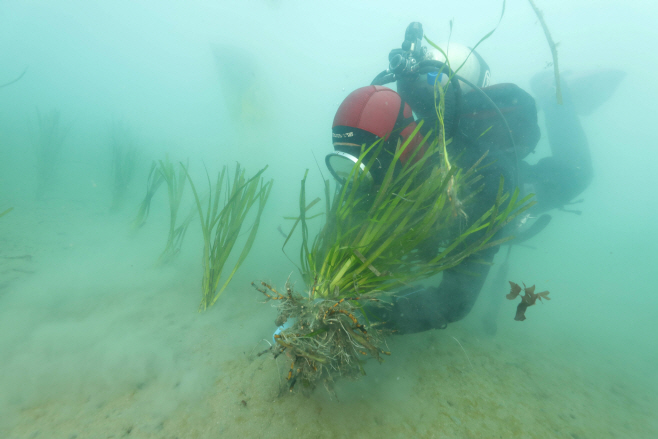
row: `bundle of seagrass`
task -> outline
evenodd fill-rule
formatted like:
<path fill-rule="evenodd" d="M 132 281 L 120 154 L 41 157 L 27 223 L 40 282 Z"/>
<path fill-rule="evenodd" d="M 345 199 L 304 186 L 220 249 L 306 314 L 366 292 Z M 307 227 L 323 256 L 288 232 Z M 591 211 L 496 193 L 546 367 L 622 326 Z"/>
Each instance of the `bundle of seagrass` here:
<path fill-rule="evenodd" d="M 359 160 L 344 185 L 337 187 L 332 197 L 329 181 L 325 181 L 325 223 L 309 247 L 308 221 L 315 216 L 308 212 L 318 203 L 319 198 L 306 204 L 306 175 L 302 181 L 300 197 L 300 212 L 286 242 L 290 239 L 297 226 L 301 226 L 300 270 L 306 287 L 303 293 L 296 293 L 288 281 L 283 292 L 264 282 L 254 286 L 270 300 L 276 301 L 278 308 L 277 326 L 286 325 L 275 337 L 276 344 L 270 349 L 277 356 L 284 352 L 293 360 L 287 379 L 290 391 L 299 382 L 311 390 L 321 381 L 329 390 L 336 377 L 354 378 L 364 373 L 363 364 L 370 357 L 382 362 L 382 354 L 390 354 L 385 347 L 385 322 L 370 320 L 363 306 L 386 306 L 385 296 L 399 288 L 456 266 L 466 258 L 488 247 L 498 245 L 510 238 L 496 239 L 500 229 L 531 205 L 528 201 L 531 195 L 519 201 L 517 189 L 512 195 L 504 193 L 502 177 L 495 202 L 481 218 L 467 221 L 464 209 L 478 191 L 479 167 L 481 160 L 465 171 L 448 164 L 443 136 L 434 136 L 429 132 L 410 159 L 401 164 L 399 160 L 410 141 L 400 145 L 381 185 L 371 186 L 368 174 L 382 148 L 382 141 L 363 147 Z M 426 242 L 436 243 L 435 251 L 430 254 L 418 250 Z M 365 171 L 359 172 L 361 163 L 365 163 Z"/>

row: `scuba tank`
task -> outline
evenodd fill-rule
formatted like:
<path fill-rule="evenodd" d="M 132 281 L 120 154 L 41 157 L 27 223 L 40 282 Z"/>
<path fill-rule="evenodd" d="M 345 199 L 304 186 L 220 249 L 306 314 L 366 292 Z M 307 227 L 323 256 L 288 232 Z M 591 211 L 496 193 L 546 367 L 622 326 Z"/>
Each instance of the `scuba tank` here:
<path fill-rule="evenodd" d="M 437 120 L 434 97 L 434 87 L 437 80 L 445 90 L 445 103 L 444 122 L 446 138 L 456 138 L 461 145 L 476 155 L 481 151 L 488 151 L 491 158 L 511 170 L 511 187 L 518 187 L 523 191 L 525 186 L 520 177 L 521 160 L 534 151 L 540 137 L 535 101 L 529 94 L 514 84 L 502 84 L 490 85 L 491 77 L 489 66 L 477 52 L 463 45 L 451 43 L 446 48 L 448 59 L 436 48 L 422 46 L 423 32 L 422 23 L 413 22 L 405 29 L 405 36 L 401 47 L 389 51 L 389 67 L 374 78 L 372 85 L 384 85 L 396 81 L 397 91 L 405 102 L 409 104 L 417 118 L 427 120 L 423 127 L 426 131 L 436 125 L 430 122 Z M 508 230 L 518 232 L 521 227 L 528 227 L 520 217 Z M 550 219 L 544 218 L 531 232 L 543 229 Z"/>

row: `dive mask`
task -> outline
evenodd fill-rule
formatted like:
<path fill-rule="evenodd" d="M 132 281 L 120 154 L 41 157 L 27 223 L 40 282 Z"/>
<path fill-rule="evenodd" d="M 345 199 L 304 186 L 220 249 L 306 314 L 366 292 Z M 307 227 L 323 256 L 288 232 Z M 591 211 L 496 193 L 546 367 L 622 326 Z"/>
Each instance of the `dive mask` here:
<path fill-rule="evenodd" d="M 366 173 L 365 178 L 368 184 L 372 184 L 373 178 L 371 172 L 366 170 L 366 166 L 363 162 L 359 163 L 358 158 L 346 152 L 336 151 L 329 154 L 325 157 L 325 162 L 329 171 L 339 184 L 345 184 L 353 169 L 358 165 L 357 173 L 359 174 Z"/>
<path fill-rule="evenodd" d="M 378 148 L 373 148 L 363 157 L 361 162 L 358 161 L 361 154 L 361 147 L 356 145 L 334 144 L 334 152 L 329 153 L 325 158 L 325 162 L 328 169 L 337 182 L 342 185 L 346 183 L 354 169 L 359 176 L 363 175 L 361 182 L 366 188 L 381 184 L 387 169 L 390 164 L 390 159 L 388 160 L 388 154 Z M 371 166 L 368 169 L 368 165 L 372 162 Z"/>

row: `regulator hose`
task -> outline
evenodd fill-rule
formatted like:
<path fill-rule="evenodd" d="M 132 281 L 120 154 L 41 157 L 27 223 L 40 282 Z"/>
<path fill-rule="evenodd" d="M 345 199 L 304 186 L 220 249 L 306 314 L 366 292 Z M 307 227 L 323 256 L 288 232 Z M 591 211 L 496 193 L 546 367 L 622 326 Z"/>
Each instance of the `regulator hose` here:
<path fill-rule="evenodd" d="M 505 126 L 509 141 L 515 155 L 516 167 L 515 178 L 517 188 L 520 183 L 520 160 L 513 136 L 510 128 L 503 114 L 500 109 L 496 104 L 482 89 L 471 82 L 455 73 L 443 62 L 436 60 L 424 60 L 419 62 L 415 71 L 416 74 L 425 74 L 434 71 L 439 71 L 446 70 L 448 75 L 451 76 L 451 83 L 456 90 L 457 98 L 457 108 L 461 108 L 461 103 L 462 91 L 459 82 L 460 81 L 466 84 L 481 95 L 491 106 L 500 118 Z M 379 73 L 372 81 L 370 85 L 385 85 L 395 81 L 398 79 L 395 73 L 391 72 L 387 69 Z"/>

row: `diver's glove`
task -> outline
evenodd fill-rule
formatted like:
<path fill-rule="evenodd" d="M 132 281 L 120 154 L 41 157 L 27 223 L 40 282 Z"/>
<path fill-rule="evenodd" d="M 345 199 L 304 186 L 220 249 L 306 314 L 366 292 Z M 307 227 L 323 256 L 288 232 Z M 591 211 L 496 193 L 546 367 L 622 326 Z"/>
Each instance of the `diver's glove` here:
<path fill-rule="evenodd" d="M 572 204 L 572 201 L 588 187 L 592 179 L 592 166 L 584 160 L 580 161 L 575 158 L 568 160 L 553 156 L 541 158 L 535 165 L 525 165 L 522 169 L 523 175 L 528 183 L 533 184 L 533 191 L 536 195 L 538 206 L 534 208 L 534 212 L 543 212 L 555 208 L 564 208 L 565 205 Z"/>
<path fill-rule="evenodd" d="M 273 343 L 276 344 L 276 336 L 280 334 L 281 334 L 281 332 L 293 326 L 296 320 L 295 318 L 288 318 L 284 323 L 283 325 L 277 327 L 272 336 Z"/>
<path fill-rule="evenodd" d="M 366 314 L 370 320 L 382 322 L 385 328 L 395 330 L 400 334 L 408 334 L 426 331 L 432 329 L 445 329 L 448 322 L 440 313 L 439 296 L 438 288 L 417 285 L 404 289 L 393 297 L 392 306 L 386 307 L 365 305 Z"/>

